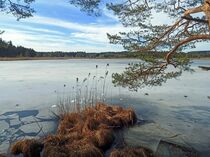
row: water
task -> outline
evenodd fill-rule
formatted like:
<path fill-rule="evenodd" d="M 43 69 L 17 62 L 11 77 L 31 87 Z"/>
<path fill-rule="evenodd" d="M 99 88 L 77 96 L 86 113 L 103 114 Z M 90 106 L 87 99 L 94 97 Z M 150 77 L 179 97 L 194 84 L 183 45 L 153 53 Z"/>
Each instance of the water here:
<path fill-rule="evenodd" d="M 91 78 L 96 75 L 99 80 L 99 76 L 104 76 L 106 69 L 108 69 L 109 73 L 106 83 L 106 101 L 110 103 L 126 106 L 132 106 L 136 111 L 139 118 L 146 120 L 150 123 L 141 127 L 134 128 L 131 132 L 133 131 L 142 137 L 148 137 L 152 137 L 149 145 L 156 150 L 158 141 L 164 138 L 177 135 L 173 140 L 181 139 L 189 145 L 194 147 L 200 152 L 202 156 L 209 156 L 210 152 L 210 99 L 207 98 L 210 96 L 210 72 L 199 69 L 198 65 L 210 66 L 210 60 L 194 60 L 192 67 L 195 71 L 193 74 L 189 73 L 184 73 L 180 78 L 167 81 L 167 83 L 160 87 L 149 87 L 141 89 L 136 93 L 120 87 L 114 87 L 111 83 L 111 74 L 115 72 L 122 72 L 129 62 L 138 62 L 138 60 L 120 59 L 115 59 L 111 60 L 105 59 L 101 60 L 75 59 L 72 60 L 29 61 L 10 61 L 0 62 L 0 108 L 0 151 L 5 152 L 11 141 L 25 137 L 41 136 L 54 131 L 56 126 L 55 125 L 51 110 L 55 111 L 58 97 L 62 97 L 63 93 L 71 95 L 73 98 L 74 92 L 73 87 L 76 88 L 76 78 L 79 78 L 79 83 L 91 73 Z M 146 138 L 138 138 L 132 143 L 145 143 Z M 109 63 L 109 67 L 105 66 Z M 132 139 L 132 135 L 128 136 Z M 95 68 L 98 64 L 98 69 Z"/>

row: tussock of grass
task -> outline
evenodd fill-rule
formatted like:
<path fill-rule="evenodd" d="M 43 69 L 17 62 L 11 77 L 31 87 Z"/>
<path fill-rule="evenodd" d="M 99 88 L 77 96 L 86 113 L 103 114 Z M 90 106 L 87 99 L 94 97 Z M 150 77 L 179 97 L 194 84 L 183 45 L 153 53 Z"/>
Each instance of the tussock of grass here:
<path fill-rule="evenodd" d="M 97 146 L 103 150 L 107 150 L 112 144 L 114 140 L 114 138 L 113 131 L 110 129 L 100 128 L 100 129 L 96 131 L 95 135 L 97 142 Z"/>
<path fill-rule="evenodd" d="M 130 148 L 116 149 L 112 151 L 109 157 L 154 157 L 154 155 L 152 151 L 145 148 L 139 147 L 135 147 L 137 148 Z"/>
<path fill-rule="evenodd" d="M 25 157 L 40 157 L 40 152 L 41 152 L 43 148 L 43 144 L 36 140 L 32 139 L 25 139 L 27 140 L 22 140 L 18 141 L 11 146 L 11 154 L 16 155 L 23 154 L 24 156 Z"/>
<path fill-rule="evenodd" d="M 114 139 L 114 130 L 119 129 L 123 127 L 127 127 L 134 124 L 137 118 L 133 109 L 124 109 L 118 106 L 110 106 L 102 103 L 98 103 L 93 107 L 88 107 L 83 110 L 79 112 L 67 113 L 60 115 L 60 120 L 56 135 L 49 135 L 43 139 L 44 147 L 44 151 L 43 153 L 44 157 L 103 157 L 103 153 L 113 145 Z M 13 146 L 11 150 L 12 154 L 16 155 L 21 153 L 26 154 L 31 151 L 30 145 L 34 144 L 35 141 L 31 140 L 22 140 L 24 141 L 19 141 Z"/>
<path fill-rule="evenodd" d="M 80 141 L 75 141 L 77 142 L 70 144 L 72 145 L 67 146 L 67 147 L 69 151 L 69 157 L 103 157 L 103 155 L 102 151 L 92 144 L 88 143 L 89 142 L 85 143 L 84 143 Z"/>

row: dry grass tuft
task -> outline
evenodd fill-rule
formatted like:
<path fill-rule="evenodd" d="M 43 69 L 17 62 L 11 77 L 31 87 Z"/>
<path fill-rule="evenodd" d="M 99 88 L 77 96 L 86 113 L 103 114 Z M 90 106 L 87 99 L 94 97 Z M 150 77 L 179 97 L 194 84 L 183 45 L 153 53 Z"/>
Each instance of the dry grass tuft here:
<path fill-rule="evenodd" d="M 43 154 L 44 157 L 69 157 L 68 153 L 68 149 L 67 149 L 63 146 L 53 146 L 47 145 L 49 146 L 45 146 Z"/>
<path fill-rule="evenodd" d="M 69 132 L 73 132 L 75 129 L 76 123 L 77 125 L 80 121 L 81 123 L 81 116 L 77 113 L 66 113 L 68 114 L 64 114 L 62 117 L 59 125 L 57 131 L 60 134 L 68 134 Z M 78 131 L 78 128 L 77 129 Z"/>
<path fill-rule="evenodd" d="M 91 117 L 89 118 L 88 116 L 87 119 L 85 121 L 82 131 L 85 132 L 93 131 L 97 130 L 97 129 L 100 124 L 97 120 Z"/>
<path fill-rule="evenodd" d="M 154 157 L 154 155 L 152 151 L 148 149 L 140 147 L 135 147 L 137 148 L 128 148 L 120 149 L 116 149 L 112 151 L 109 157 Z"/>
<path fill-rule="evenodd" d="M 103 157 L 103 155 L 99 148 L 98 148 L 92 144 L 85 142 L 78 141 L 73 143 L 67 147 L 69 151 L 69 157 Z"/>
<path fill-rule="evenodd" d="M 61 117 L 57 132 L 55 135 L 50 135 L 44 138 L 43 142 L 44 144 L 44 157 L 103 157 L 103 152 L 112 146 L 114 139 L 114 129 L 118 129 L 123 127 L 127 127 L 134 124 L 136 120 L 136 115 L 132 109 L 124 109 L 118 106 L 109 106 L 105 104 L 101 103 L 97 103 L 95 107 L 88 107 L 78 113 L 65 113 L 59 117 Z M 30 148 L 27 147 L 31 144 L 26 143 L 31 141 L 18 141 L 13 147 L 12 151 L 14 155 L 21 154 L 19 153 L 27 154 Z"/>
<path fill-rule="evenodd" d="M 11 146 L 11 154 L 16 155 L 23 154 L 24 156 L 25 157 L 40 157 L 40 154 L 43 148 L 43 144 L 36 140 L 32 139 L 28 139 L 26 140 L 22 140 L 18 141 Z"/>
<path fill-rule="evenodd" d="M 113 130 L 109 129 L 100 128 L 100 129 L 96 131 L 95 136 L 97 141 L 98 147 L 102 149 L 102 150 L 106 150 L 111 147 L 112 144 L 114 140 Z"/>
<path fill-rule="evenodd" d="M 56 135 L 51 135 L 47 136 L 44 140 L 44 145 L 46 146 L 50 145 L 51 146 L 60 146 L 64 145 L 69 142 L 69 138 L 66 137 L 68 136 Z"/>
<path fill-rule="evenodd" d="M 109 106 L 105 104 L 101 103 L 98 103 L 95 108 L 96 108 L 97 111 L 100 112 L 100 117 L 102 118 L 98 118 L 102 121 L 102 124 L 104 119 L 106 121 L 104 122 L 110 126 L 112 126 L 118 128 L 127 127 L 136 123 L 137 119 L 137 117 L 133 109 L 129 108 L 130 109 L 123 109 L 122 107 L 116 106 Z"/>

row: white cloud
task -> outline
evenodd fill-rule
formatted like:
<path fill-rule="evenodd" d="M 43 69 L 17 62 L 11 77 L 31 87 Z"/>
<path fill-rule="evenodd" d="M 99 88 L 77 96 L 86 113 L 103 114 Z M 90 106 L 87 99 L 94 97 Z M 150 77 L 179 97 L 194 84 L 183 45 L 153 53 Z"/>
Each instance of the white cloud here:
<path fill-rule="evenodd" d="M 36 16 L 30 19 L 28 19 L 24 22 L 31 23 L 42 24 L 46 25 L 50 25 L 60 27 L 67 29 L 79 31 L 89 33 L 93 33 L 110 32 L 112 33 L 118 31 L 123 31 L 126 29 L 120 24 L 108 25 L 108 26 L 104 24 L 105 25 L 95 24 L 82 24 L 71 22 L 66 21 L 58 19 L 45 17 L 40 16 Z"/>
<path fill-rule="evenodd" d="M 2 27 L 0 23 L 0 29 L 4 29 L 6 32 L 2 35 L 3 39 L 8 40 L 12 40 L 14 44 L 18 45 L 22 45 L 27 47 L 31 47 L 38 51 L 55 51 L 59 50 L 66 51 L 76 51 L 81 50 L 89 52 L 96 52 L 118 50 L 118 51 L 123 50 L 121 46 L 114 46 L 109 44 L 106 33 L 110 33 L 115 34 L 120 31 L 124 31 L 126 29 L 122 25 L 118 24 L 111 25 L 99 24 L 81 24 L 62 20 L 53 18 L 38 16 L 28 19 L 22 20 L 16 25 L 11 26 L 12 23 L 8 24 L 11 20 L 7 19 L 7 22 Z M 43 26 L 50 28 L 53 26 L 59 27 L 58 31 L 56 28 L 52 29 L 48 29 L 40 28 Z M 65 34 L 69 31 L 73 33 Z"/>
<path fill-rule="evenodd" d="M 23 31 L 34 33 L 51 34 L 61 35 L 65 35 L 65 33 L 59 31 L 47 29 L 41 28 L 36 28 L 31 26 L 23 25 L 2 25 L 1 27 L 0 25 L 1 29 L 7 30 L 10 29 L 10 30 Z"/>
<path fill-rule="evenodd" d="M 12 40 L 15 45 L 21 45 L 29 48 L 33 48 L 38 51 L 82 51 L 91 52 L 112 51 L 117 51 L 122 50 L 122 47 L 110 45 L 108 42 L 109 41 L 105 42 L 105 38 L 104 36 L 104 40 L 99 37 L 98 38 L 96 34 L 92 34 L 78 33 L 68 35 L 56 34 L 52 34 L 47 31 L 41 32 L 34 32 L 31 30 L 18 30 L 9 28 L 5 28 L 5 33 L 1 37 L 5 40 Z"/>
<path fill-rule="evenodd" d="M 209 42 L 205 41 L 207 42 L 202 42 L 194 44 L 196 45 L 196 48 L 191 50 L 185 50 L 188 51 L 194 51 L 199 50 L 197 51 L 201 50 L 199 51 L 205 50 L 209 51 L 210 49 L 210 43 L 209 45 L 210 42 Z"/>
<path fill-rule="evenodd" d="M 89 33 L 77 32 L 75 33 L 71 33 L 71 35 L 73 38 L 77 38 L 86 40 L 99 43 L 108 43 L 109 41 L 106 35 L 106 33 L 100 33 L 102 34 L 96 33 Z"/>
<path fill-rule="evenodd" d="M 108 17 L 115 21 L 119 21 L 118 17 L 115 15 L 105 7 L 103 9 L 103 14 Z"/>
<path fill-rule="evenodd" d="M 113 51 L 119 51 L 123 50 L 122 46 L 116 46 L 110 45 L 106 35 L 106 33 L 114 34 L 125 31 L 128 31 L 132 28 L 124 28 L 120 23 L 114 24 L 108 24 L 110 25 L 98 23 L 90 24 L 83 24 L 61 20 L 59 19 L 52 18 L 40 16 L 36 16 L 32 18 L 22 20 L 19 22 L 15 22 L 13 17 L 6 17 L 0 16 L 0 17 L 4 23 L 0 23 L 0 30 L 3 29 L 7 31 L 2 35 L 3 39 L 8 40 L 12 40 L 15 45 L 21 45 L 27 47 L 33 48 L 38 51 L 85 51 L 90 52 Z M 198 48 L 202 49 L 209 49 L 209 44 L 203 43 L 205 44 L 198 44 Z M 158 17 L 154 19 L 157 23 L 161 21 Z"/>

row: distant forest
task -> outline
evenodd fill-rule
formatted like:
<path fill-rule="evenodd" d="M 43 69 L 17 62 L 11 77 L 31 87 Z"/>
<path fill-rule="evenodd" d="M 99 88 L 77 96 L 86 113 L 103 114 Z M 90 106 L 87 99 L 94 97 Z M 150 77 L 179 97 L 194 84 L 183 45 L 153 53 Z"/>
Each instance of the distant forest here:
<path fill-rule="evenodd" d="M 30 48 L 26 48 L 21 46 L 14 46 L 11 41 L 7 42 L 3 40 L 0 37 L 0 57 L 6 57 L 10 58 L 11 57 L 13 58 L 18 57 L 16 58 L 25 57 L 57 57 L 76 58 L 140 58 L 146 56 L 144 55 L 152 54 L 153 57 L 156 57 L 163 58 L 166 52 L 159 52 L 141 53 L 131 53 L 126 51 L 118 52 L 106 52 L 96 53 L 76 52 L 63 52 L 59 51 L 53 52 L 37 52 L 34 50 Z M 192 51 L 194 52 L 182 53 L 178 55 L 184 55 L 190 58 L 199 58 L 210 57 L 210 51 Z"/>

